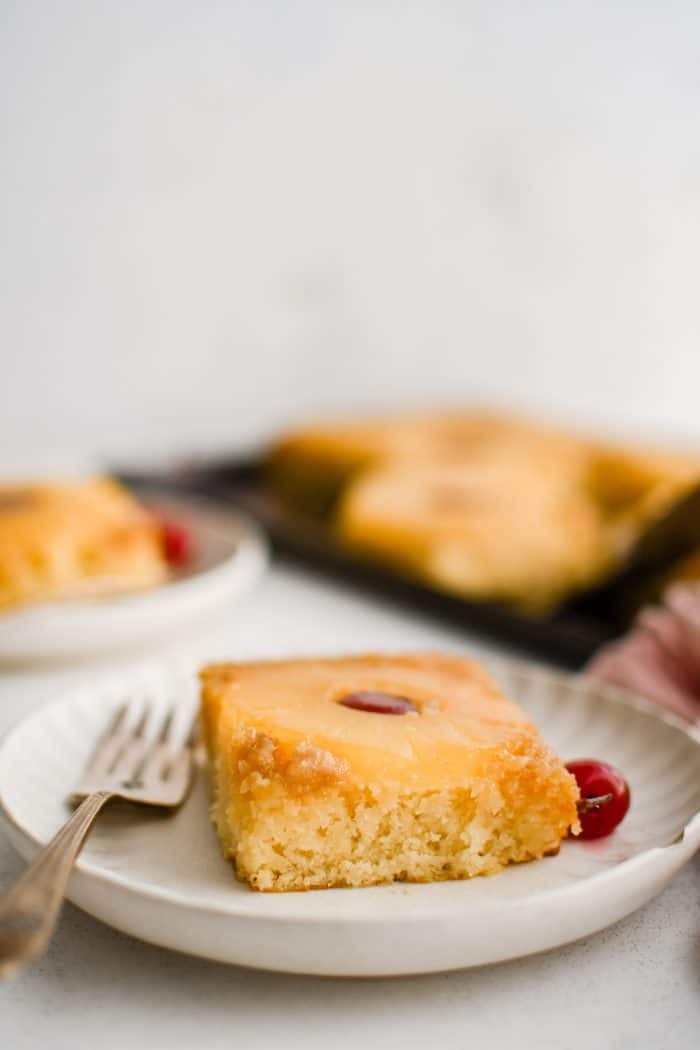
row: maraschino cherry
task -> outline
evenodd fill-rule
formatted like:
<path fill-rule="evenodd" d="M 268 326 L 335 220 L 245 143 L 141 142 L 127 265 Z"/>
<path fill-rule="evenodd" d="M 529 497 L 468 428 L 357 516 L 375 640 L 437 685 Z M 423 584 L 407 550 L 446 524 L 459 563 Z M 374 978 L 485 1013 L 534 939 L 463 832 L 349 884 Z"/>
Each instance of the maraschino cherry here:
<path fill-rule="evenodd" d="M 177 568 L 182 568 L 191 562 L 194 554 L 193 542 L 191 534 L 187 528 L 178 522 L 168 518 L 161 518 L 160 522 L 162 533 L 163 547 L 166 559 L 171 566 Z"/>
<path fill-rule="evenodd" d="M 628 784 L 620 772 L 613 767 L 603 762 L 591 759 L 579 759 L 566 764 L 566 769 L 576 778 L 581 797 L 578 807 L 581 830 L 580 839 L 596 839 L 610 834 L 621 822 L 629 809 L 630 801 L 630 792 Z"/>
<path fill-rule="evenodd" d="M 339 698 L 338 703 L 344 706 L 361 711 L 394 715 L 402 715 L 411 712 L 416 713 L 419 708 L 408 698 L 376 691 L 357 691 Z"/>

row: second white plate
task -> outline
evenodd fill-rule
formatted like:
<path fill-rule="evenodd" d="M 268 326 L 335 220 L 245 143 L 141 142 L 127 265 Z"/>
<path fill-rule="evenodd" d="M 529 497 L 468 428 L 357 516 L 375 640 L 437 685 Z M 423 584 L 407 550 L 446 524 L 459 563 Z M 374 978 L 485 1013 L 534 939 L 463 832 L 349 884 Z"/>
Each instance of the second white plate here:
<path fill-rule="evenodd" d="M 135 809 L 106 812 L 81 854 L 70 885 L 70 898 L 83 909 L 119 929 L 153 943 L 221 961 L 288 972 L 349 976 L 414 974 L 476 966 L 545 950 L 600 930 L 638 908 L 658 892 L 700 845 L 700 739 L 696 731 L 605 685 L 504 661 L 492 668 L 504 689 L 522 704 L 563 758 L 595 756 L 617 764 L 631 783 L 632 805 L 627 818 L 614 835 L 596 842 L 565 841 L 558 856 L 513 867 L 494 877 L 426 885 L 399 884 L 368 888 L 281 894 L 256 894 L 235 880 L 230 866 L 222 860 L 208 817 L 203 776 L 183 809 L 168 818 Z M 65 800 L 95 740 L 116 705 L 126 697 L 148 694 L 171 700 L 174 694 L 194 698 L 194 676 L 176 679 L 162 671 L 140 671 L 73 693 L 34 714 L 10 733 L 0 749 L 0 810 L 16 848 L 29 860 L 68 816 Z"/>

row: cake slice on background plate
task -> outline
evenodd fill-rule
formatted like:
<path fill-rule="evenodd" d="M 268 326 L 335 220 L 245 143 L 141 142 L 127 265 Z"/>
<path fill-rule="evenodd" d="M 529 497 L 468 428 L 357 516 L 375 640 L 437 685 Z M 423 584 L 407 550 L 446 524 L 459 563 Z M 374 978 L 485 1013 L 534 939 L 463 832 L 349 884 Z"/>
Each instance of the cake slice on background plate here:
<path fill-rule="evenodd" d="M 95 477 L 68 481 L 31 481 L 0 484 L 0 613 L 38 602 L 102 596 L 149 588 L 164 582 L 169 575 L 161 524 L 138 503 L 127 490 L 110 478 Z"/>
<path fill-rule="evenodd" d="M 480 666 L 452 655 L 421 653 L 212 665 L 202 669 L 202 721 L 209 757 L 212 794 L 212 817 L 225 856 L 235 861 L 237 877 L 259 890 L 283 891 L 404 881 L 425 882 L 496 873 L 509 863 L 531 860 L 556 852 L 563 837 L 579 830 L 576 782 L 518 707 L 503 696 Z"/>

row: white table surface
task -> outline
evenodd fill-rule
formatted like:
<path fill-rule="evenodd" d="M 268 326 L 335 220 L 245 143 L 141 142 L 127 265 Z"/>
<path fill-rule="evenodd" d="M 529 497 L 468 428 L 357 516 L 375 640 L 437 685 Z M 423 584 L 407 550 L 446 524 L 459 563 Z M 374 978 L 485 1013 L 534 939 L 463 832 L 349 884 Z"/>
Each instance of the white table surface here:
<path fill-rule="evenodd" d="M 190 1049 L 197 1047 L 293 1048 L 422 1047 L 529 1047 L 577 1050 L 647 1047 L 668 1050 L 697 1046 L 700 1018 L 700 860 L 698 855 L 654 902 L 615 927 L 583 941 L 540 956 L 469 972 L 385 980 L 318 979 L 247 971 L 174 954 L 121 935 L 68 905 L 48 955 L 16 983 L 0 988 L 0 1045 L 5 1050 L 73 1050 L 77 1047 Z M 483 652 L 485 648 L 444 627 L 296 573 L 276 567 L 241 608 L 232 609 L 225 625 L 187 645 L 201 658 L 441 646 Z M 112 669 L 116 661 L 93 666 L 5 670 L 0 676 L 0 732 L 74 683 Z M 0 840 L 0 885 L 19 872 L 21 865 L 6 840 Z"/>

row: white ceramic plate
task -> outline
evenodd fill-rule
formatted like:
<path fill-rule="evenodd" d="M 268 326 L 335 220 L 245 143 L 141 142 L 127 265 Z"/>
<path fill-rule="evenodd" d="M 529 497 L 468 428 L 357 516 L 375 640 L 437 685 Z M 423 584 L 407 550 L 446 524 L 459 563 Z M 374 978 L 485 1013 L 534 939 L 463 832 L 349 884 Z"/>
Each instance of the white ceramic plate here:
<path fill-rule="evenodd" d="M 192 624 L 213 614 L 245 592 L 264 569 L 267 561 L 267 545 L 260 531 L 250 520 L 234 511 L 220 511 L 192 500 L 153 497 L 142 502 L 182 523 L 192 533 L 194 552 L 193 564 L 163 585 L 151 590 L 99 598 L 49 603 L 0 616 L 0 660 L 39 660 L 73 657 L 135 646 L 144 646 L 172 634 L 191 629 Z"/>
<path fill-rule="evenodd" d="M 221 859 L 209 820 L 202 774 L 183 810 L 167 818 L 134 809 L 113 810 L 102 817 L 80 857 L 70 885 L 70 898 L 89 913 L 132 935 L 163 946 L 230 963 L 290 972 L 355 976 L 413 974 L 475 966 L 542 951 L 602 929 L 636 909 L 657 893 L 697 848 L 700 842 L 700 738 L 678 720 L 657 716 L 648 706 L 595 682 L 568 677 L 519 664 L 499 663 L 494 668 L 504 688 L 518 699 L 564 758 L 599 756 L 619 766 L 630 780 L 633 806 L 616 834 L 594 843 L 565 842 L 558 856 L 508 869 L 494 877 L 426 885 L 397 884 L 379 887 L 261 895 L 236 882 L 229 865 Z M 194 696 L 192 675 L 176 680 L 162 672 L 139 672 L 74 693 L 34 714 L 11 732 L 0 749 L 0 810 L 15 846 L 28 860 L 68 816 L 64 801 L 93 742 L 116 704 L 127 695 Z"/>

